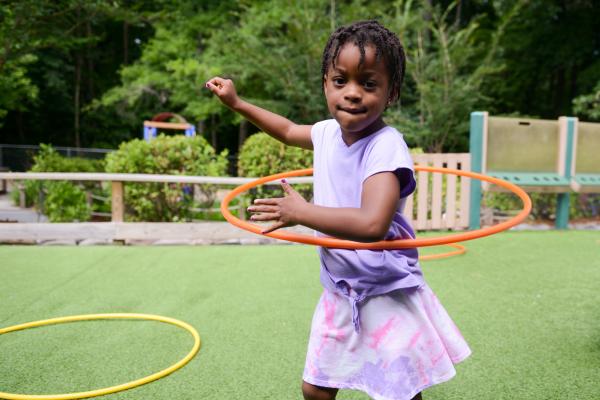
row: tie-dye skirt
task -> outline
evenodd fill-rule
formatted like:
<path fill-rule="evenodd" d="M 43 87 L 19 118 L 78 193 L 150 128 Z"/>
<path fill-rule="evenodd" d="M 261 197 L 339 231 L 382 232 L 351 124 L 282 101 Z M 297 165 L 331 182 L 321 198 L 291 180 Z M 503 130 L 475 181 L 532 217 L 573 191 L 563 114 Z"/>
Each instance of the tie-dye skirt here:
<path fill-rule="evenodd" d="M 409 400 L 425 388 L 451 379 L 456 373 L 454 365 L 468 357 L 471 351 L 461 334 L 429 286 L 425 285 L 419 289 L 408 291 L 396 291 L 386 295 L 370 297 L 360 303 L 360 333 L 355 331 L 352 321 L 352 305 L 346 297 L 324 289 L 313 318 L 303 380 L 316 386 L 362 390 L 375 400 Z"/>

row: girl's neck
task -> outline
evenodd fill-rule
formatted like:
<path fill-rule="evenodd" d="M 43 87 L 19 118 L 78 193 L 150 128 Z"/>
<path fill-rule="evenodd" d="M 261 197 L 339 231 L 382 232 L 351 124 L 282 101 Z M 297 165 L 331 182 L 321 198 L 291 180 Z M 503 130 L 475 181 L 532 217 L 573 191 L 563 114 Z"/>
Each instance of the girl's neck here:
<path fill-rule="evenodd" d="M 387 126 L 381 117 L 362 130 L 354 132 L 348 132 L 341 128 L 342 134 L 342 138 L 344 142 L 347 146 L 350 146 L 363 138 L 367 137 L 376 132 Z"/>

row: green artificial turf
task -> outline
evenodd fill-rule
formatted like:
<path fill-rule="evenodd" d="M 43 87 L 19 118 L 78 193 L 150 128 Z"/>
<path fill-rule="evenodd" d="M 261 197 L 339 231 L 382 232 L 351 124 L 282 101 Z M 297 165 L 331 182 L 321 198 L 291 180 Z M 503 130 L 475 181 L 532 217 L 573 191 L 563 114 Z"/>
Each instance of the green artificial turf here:
<path fill-rule="evenodd" d="M 202 349 L 192 361 L 174 374 L 137 388 L 103 397 L 109 399 L 302 399 L 299 389 L 312 312 L 321 290 L 318 278 L 318 259 L 314 248 L 300 245 L 265 246 L 147 247 L 50 247 L 0 246 L 0 327 L 55 317 L 79 314 L 118 312 L 159 314 L 187 321 L 200 332 Z M 457 368 L 456 378 L 424 392 L 424 399 L 600 399 L 600 234 L 596 232 L 550 232 L 509 232 L 465 243 L 468 247 L 467 255 L 422 263 L 425 276 L 471 346 L 474 354 Z M 96 321 L 54 325 L 0 335 L 0 392 L 40 394 L 84 391 L 123 383 L 158 371 L 181 359 L 191 348 L 193 340 L 185 330 L 159 322 L 131 321 Z M 358 392 L 341 391 L 338 400 L 364 400 L 369 397 Z"/>

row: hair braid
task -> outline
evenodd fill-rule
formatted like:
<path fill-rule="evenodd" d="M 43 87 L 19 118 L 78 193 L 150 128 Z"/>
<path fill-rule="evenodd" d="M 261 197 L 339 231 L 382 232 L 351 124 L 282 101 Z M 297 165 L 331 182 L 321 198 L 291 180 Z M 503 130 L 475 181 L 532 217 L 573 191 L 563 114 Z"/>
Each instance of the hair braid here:
<path fill-rule="evenodd" d="M 390 80 L 390 101 L 394 101 L 398 99 L 405 74 L 405 68 L 406 60 L 403 47 L 395 33 L 392 32 L 375 20 L 369 20 L 356 22 L 350 25 L 340 27 L 332 33 L 327 43 L 323 52 L 321 72 L 324 80 L 330 67 L 335 65 L 337 58 L 342 47 L 347 43 L 353 43 L 359 48 L 360 54 L 359 66 L 363 63 L 365 58 L 365 46 L 373 45 L 376 52 L 376 60 L 378 61 L 383 57 Z"/>

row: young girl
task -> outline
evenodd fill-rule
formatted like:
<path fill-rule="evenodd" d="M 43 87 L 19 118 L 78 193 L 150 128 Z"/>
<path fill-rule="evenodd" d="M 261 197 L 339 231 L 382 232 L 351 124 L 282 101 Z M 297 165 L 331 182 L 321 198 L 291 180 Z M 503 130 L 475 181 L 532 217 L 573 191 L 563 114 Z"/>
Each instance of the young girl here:
<path fill-rule="evenodd" d="M 387 107 L 398 99 L 405 69 L 404 51 L 396 35 L 375 21 L 364 21 L 340 28 L 331 35 L 323 52 L 322 65 L 323 88 L 328 108 L 333 118 L 310 125 L 297 125 L 283 117 L 248 103 L 238 97 L 232 81 L 216 77 L 205 84 L 226 106 L 242 115 L 270 135 L 286 144 L 314 150 L 314 203 L 307 203 L 286 181 L 282 182 L 285 198 L 257 199 L 249 209 L 253 221 L 274 221 L 265 233 L 284 227 L 299 224 L 315 229 L 316 234 L 366 242 L 414 237 L 414 232 L 402 213 L 406 197 L 416 189 L 412 161 L 401 133 L 383 122 L 382 114 Z M 416 249 L 388 250 L 345 250 L 320 247 L 321 281 L 324 288 L 313 318 L 303 379 L 302 391 L 305 399 L 335 399 L 338 388 L 360 389 L 376 400 L 400 400 L 421 399 L 421 390 L 455 376 L 454 364 L 466 358 L 471 352 L 460 333 L 423 278 Z"/>

